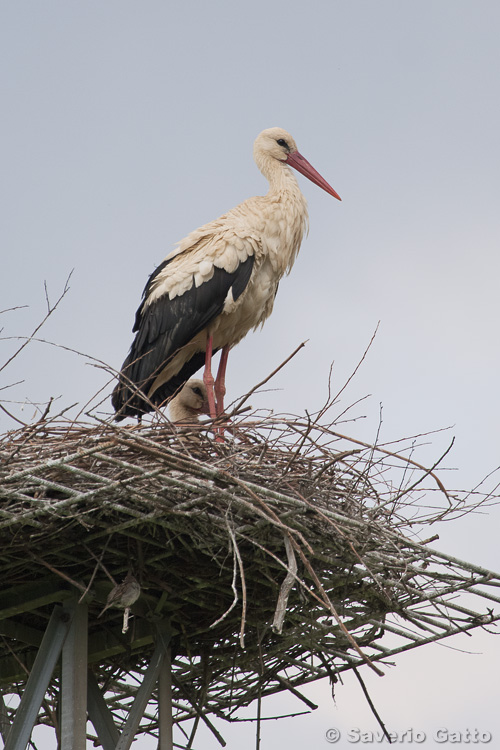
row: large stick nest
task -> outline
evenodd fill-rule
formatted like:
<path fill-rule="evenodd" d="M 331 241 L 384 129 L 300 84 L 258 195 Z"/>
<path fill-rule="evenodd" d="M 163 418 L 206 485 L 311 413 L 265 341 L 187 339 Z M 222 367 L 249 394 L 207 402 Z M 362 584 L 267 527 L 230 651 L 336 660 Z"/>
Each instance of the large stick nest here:
<path fill-rule="evenodd" d="M 298 418 L 274 418 L 234 423 L 223 444 L 215 442 L 212 431 L 203 427 L 177 429 L 167 423 L 132 428 L 44 421 L 5 436 L 0 445 L 1 478 L 0 557 L 8 589 L 0 598 L 3 643 L 0 660 L 3 685 L 14 691 L 25 681 L 54 603 L 78 597 L 89 604 L 89 660 L 98 679 L 113 696 L 117 708 L 135 692 L 129 675 L 143 672 L 159 635 L 171 633 L 176 721 L 211 712 L 227 718 L 256 697 L 289 688 L 299 697 L 297 686 L 327 675 L 335 682 L 337 673 L 364 663 L 378 671 L 377 662 L 392 653 L 492 622 L 500 617 L 487 605 L 500 600 L 489 592 L 500 583 L 497 575 L 435 552 L 416 539 L 426 525 L 467 512 L 484 499 L 447 493 L 436 473 L 408 458 L 414 441 L 399 445 L 400 454 L 341 436 L 333 426 Z M 133 606 L 129 632 L 122 634 L 123 611 L 111 608 L 97 618 L 114 583 L 120 583 L 130 569 L 141 584 L 141 596 Z M 474 588 L 476 609 L 456 604 L 456 593 Z M 155 731 L 157 719 L 154 709 L 141 725 L 142 731 Z"/>

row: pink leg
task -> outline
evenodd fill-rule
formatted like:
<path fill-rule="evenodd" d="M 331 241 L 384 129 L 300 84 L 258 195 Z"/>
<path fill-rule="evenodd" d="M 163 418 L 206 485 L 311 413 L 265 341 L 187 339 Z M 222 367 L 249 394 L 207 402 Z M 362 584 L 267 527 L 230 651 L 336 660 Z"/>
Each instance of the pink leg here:
<path fill-rule="evenodd" d="M 217 415 L 215 402 L 214 389 L 214 379 L 211 370 L 211 366 L 213 342 L 213 338 L 211 335 L 207 335 L 207 339 L 205 361 L 205 367 L 203 375 L 203 380 L 207 390 L 207 398 L 209 406 L 210 415 L 212 419 L 215 419 Z"/>
<path fill-rule="evenodd" d="M 228 356 L 230 348 L 229 346 L 224 346 L 222 350 L 217 375 L 214 387 L 215 396 L 217 401 L 216 410 L 218 416 L 224 413 L 224 398 L 226 391 L 225 382 L 225 378 Z"/>

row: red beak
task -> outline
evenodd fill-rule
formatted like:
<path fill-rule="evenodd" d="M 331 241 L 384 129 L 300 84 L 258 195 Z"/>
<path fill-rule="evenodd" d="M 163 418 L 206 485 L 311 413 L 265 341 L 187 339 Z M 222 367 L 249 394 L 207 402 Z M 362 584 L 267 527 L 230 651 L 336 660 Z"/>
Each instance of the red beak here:
<path fill-rule="evenodd" d="M 341 201 L 340 197 L 337 193 L 303 156 L 297 151 L 294 152 L 289 154 L 285 162 L 285 163 L 294 168 L 314 183 L 331 195 Z"/>

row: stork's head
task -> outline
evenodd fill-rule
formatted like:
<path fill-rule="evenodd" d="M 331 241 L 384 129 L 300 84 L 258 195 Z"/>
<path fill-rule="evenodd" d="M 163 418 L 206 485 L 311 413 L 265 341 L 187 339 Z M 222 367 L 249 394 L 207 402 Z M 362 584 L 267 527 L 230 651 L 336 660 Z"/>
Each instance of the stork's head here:
<path fill-rule="evenodd" d="M 258 166 L 265 174 L 267 170 L 265 165 L 277 161 L 292 167 L 337 199 L 341 200 L 339 195 L 299 152 L 294 139 L 286 130 L 277 127 L 264 130 L 259 134 L 254 143 L 254 158 Z"/>
<path fill-rule="evenodd" d="M 267 156 L 280 161 L 286 161 L 290 153 L 297 151 L 297 146 L 292 136 L 285 130 L 278 127 L 263 130 L 257 137 L 254 143 L 254 157 L 256 161 L 262 156 Z"/>
<path fill-rule="evenodd" d="M 209 408 L 206 388 L 204 382 L 198 379 L 192 379 L 186 382 L 179 392 L 170 402 L 169 407 L 171 422 L 196 421 L 199 415 L 204 414 L 209 414 Z"/>

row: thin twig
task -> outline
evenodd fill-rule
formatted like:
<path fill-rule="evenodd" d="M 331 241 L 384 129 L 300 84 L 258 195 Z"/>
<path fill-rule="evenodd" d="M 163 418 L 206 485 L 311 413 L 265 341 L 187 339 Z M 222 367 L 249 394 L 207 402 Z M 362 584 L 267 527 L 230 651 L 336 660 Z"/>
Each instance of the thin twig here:
<path fill-rule="evenodd" d="M 254 393 L 269 381 L 273 377 L 306 345 L 307 341 L 304 341 L 277 367 L 263 380 L 253 387 L 237 404 L 229 415 L 230 418 L 239 411 L 243 405 L 251 396 Z"/>
<path fill-rule="evenodd" d="M 363 680 L 357 668 L 353 665 L 352 669 L 360 684 L 367 701 L 369 705 L 371 710 L 389 743 L 392 743 L 392 739 L 385 726 L 373 703 Z"/>
<path fill-rule="evenodd" d="M 16 351 L 0 368 L 0 372 L 4 370 L 34 338 L 37 332 L 40 330 L 47 320 L 57 308 L 60 303 L 66 295 L 69 290 L 69 284 L 73 271 L 72 269 L 66 280 L 63 291 L 52 307 L 48 301 L 46 284 L 44 281 L 44 287 L 48 310 L 41 322 L 36 326 L 32 333 Z"/>

